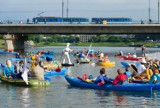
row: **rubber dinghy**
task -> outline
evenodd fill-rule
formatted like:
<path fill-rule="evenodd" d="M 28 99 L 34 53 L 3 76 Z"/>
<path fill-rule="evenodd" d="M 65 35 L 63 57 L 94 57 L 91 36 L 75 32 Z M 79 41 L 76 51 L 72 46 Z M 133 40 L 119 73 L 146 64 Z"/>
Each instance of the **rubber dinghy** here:
<path fill-rule="evenodd" d="M 28 82 L 28 86 L 23 79 L 13 79 L 3 78 L 2 74 L 0 77 L 1 82 L 10 84 L 18 86 L 24 86 L 28 87 L 26 86 L 30 87 L 43 86 L 49 86 L 51 83 L 49 81 L 43 80 L 29 79 Z"/>
<path fill-rule="evenodd" d="M 65 75 L 68 69 L 69 68 L 63 68 L 59 71 L 61 72 L 56 72 L 55 70 L 47 72 L 45 72 L 45 76 L 54 76 L 61 75 Z"/>
<path fill-rule="evenodd" d="M 152 92 L 152 86 L 154 85 L 148 84 L 137 84 L 131 83 L 120 85 L 116 85 L 108 84 L 101 86 L 96 85 L 98 84 L 85 82 L 77 78 L 70 77 L 69 75 L 66 75 L 65 78 L 70 85 L 73 86 L 81 88 L 95 89 L 102 90 L 110 90 L 125 91 L 131 91 L 146 92 Z"/>

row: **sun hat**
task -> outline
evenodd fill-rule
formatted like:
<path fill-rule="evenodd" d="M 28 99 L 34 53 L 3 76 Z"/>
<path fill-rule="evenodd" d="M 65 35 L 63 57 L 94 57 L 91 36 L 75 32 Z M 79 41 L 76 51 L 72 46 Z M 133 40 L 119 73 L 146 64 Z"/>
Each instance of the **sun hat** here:
<path fill-rule="evenodd" d="M 146 58 L 142 58 L 141 63 L 145 63 L 143 64 L 147 63 L 145 59 Z"/>

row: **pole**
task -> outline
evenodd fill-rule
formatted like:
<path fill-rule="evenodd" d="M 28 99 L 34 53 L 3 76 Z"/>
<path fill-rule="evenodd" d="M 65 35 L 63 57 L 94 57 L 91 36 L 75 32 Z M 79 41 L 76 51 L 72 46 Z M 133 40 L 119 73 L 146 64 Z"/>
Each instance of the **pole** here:
<path fill-rule="evenodd" d="M 149 1 L 149 6 L 148 11 L 149 17 L 148 15 L 149 19 L 149 24 L 150 22 L 150 0 Z"/>
<path fill-rule="evenodd" d="M 66 8 L 67 18 L 68 18 L 69 11 L 68 6 L 69 8 L 69 0 L 67 0 L 67 10 Z"/>
<path fill-rule="evenodd" d="M 158 25 L 159 23 L 159 0 L 158 1 Z"/>
<path fill-rule="evenodd" d="M 62 0 L 62 24 L 63 22 L 63 18 L 64 10 L 63 12 L 64 6 L 64 0 Z"/>

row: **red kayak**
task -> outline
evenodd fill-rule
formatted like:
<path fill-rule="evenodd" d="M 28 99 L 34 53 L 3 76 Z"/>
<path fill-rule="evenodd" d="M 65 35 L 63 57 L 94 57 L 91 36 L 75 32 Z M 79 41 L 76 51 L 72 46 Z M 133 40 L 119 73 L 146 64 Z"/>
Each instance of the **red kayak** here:
<path fill-rule="evenodd" d="M 123 56 L 124 60 L 128 60 L 135 61 L 141 61 L 142 58 L 140 57 L 128 57 L 124 56 L 124 58 Z"/>
<path fill-rule="evenodd" d="M 115 57 L 119 58 L 123 58 L 125 57 L 117 54 L 116 53 Z"/>

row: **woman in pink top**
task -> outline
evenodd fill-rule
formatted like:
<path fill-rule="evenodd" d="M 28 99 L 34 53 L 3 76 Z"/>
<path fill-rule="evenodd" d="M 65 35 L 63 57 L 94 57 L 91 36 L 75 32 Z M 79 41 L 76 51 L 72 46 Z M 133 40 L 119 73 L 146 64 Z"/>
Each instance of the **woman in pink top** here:
<path fill-rule="evenodd" d="M 123 84 L 123 82 L 127 80 L 127 76 L 124 74 L 123 73 L 122 69 L 118 69 L 117 72 L 118 74 L 115 79 L 114 79 L 112 84 L 116 85 L 117 84 Z"/>

